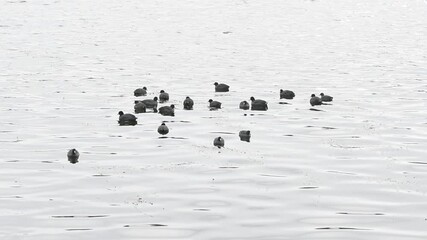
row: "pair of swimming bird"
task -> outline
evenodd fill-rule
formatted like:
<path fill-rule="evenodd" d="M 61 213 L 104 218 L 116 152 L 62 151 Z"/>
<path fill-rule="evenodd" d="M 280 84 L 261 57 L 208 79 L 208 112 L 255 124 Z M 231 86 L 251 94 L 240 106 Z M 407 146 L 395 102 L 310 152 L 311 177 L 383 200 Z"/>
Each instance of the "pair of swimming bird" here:
<path fill-rule="evenodd" d="M 244 141 L 249 142 L 251 137 L 251 132 L 248 130 L 243 130 L 239 132 L 239 136 L 241 141 Z M 218 137 L 214 139 L 213 144 L 215 146 L 219 148 L 224 147 L 225 145 L 225 141 L 222 137 Z"/>
<path fill-rule="evenodd" d="M 312 94 L 311 97 L 310 102 L 311 106 L 321 105 L 325 102 L 329 102 L 333 101 L 333 97 L 323 94 L 325 93 L 320 93 L 321 98 L 314 95 L 316 94 Z"/>
<path fill-rule="evenodd" d="M 256 99 L 253 97 L 250 98 L 251 104 L 248 103 L 250 102 L 244 101 L 240 102 L 239 107 L 240 109 L 247 110 L 250 108 L 252 110 L 264 111 L 268 110 L 268 105 L 266 101 L 260 99 Z M 220 109 L 222 105 L 222 103 L 218 101 L 215 101 L 211 99 L 209 99 L 209 107 L 212 109 Z"/>
<path fill-rule="evenodd" d="M 134 96 L 138 97 L 141 96 L 146 96 L 147 94 L 147 88 L 144 86 L 143 88 L 139 88 L 135 90 L 134 91 Z M 161 90 L 160 93 L 158 100 L 161 102 L 165 102 L 169 100 L 169 94 L 167 93 L 163 90 Z"/>

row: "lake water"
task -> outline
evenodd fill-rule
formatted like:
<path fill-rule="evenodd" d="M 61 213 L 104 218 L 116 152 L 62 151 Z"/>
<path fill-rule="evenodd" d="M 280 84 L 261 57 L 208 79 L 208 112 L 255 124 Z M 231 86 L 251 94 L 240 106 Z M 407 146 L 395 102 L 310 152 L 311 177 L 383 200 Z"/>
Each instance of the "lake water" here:
<path fill-rule="evenodd" d="M 229 0 L 208 1 L 126 0 L 61 1 L 57 0 L 20 1 L 13 0 L 0 2 L 0 112 L 0 239 L 13 239 L 266 239 L 427 239 L 427 51 L 427 2 L 420 0 L 342 0 L 291 1 Z M 148 98 L 154 98 L 162 88 L 170 94 L 170 104 L 178 105 L 174 118 L 152 113 L 138 114 L 138 126 L 118 126 L 118 111 L 133 112 L 134 97 L 133 90 L 144 86 L 148 88 Z M 268 112 L 245 111 L 238 109 L 239 102 L 252 96 L 269 101 Z M 321 92 L 335 96 L 332 104 L 312 108 L 309 104 L 310 94 Z M 70 148 L 78 149 L 81 155 L 78 164 L 69 164 L 66 155 Z M 280 88 L 294 90 L 297 98 L 287 101 L 279 100 Z M 190 95 L 195 102 L 194 111 L 182 111 L 182 100 Z M 230 84 L 229 93 L 214 93 L 214 81 Z M 207 107 L 209 98 L 223 102 L 223 109 L 211 112 Z M 252 130 L 251 143 L 239 141 L 239 130 Z M 156 129 L 165 120 L 171 132 L 162 139 Z M 225 138 L 225 149 L 215 148 L 212 143 L 217 136 Z"/>

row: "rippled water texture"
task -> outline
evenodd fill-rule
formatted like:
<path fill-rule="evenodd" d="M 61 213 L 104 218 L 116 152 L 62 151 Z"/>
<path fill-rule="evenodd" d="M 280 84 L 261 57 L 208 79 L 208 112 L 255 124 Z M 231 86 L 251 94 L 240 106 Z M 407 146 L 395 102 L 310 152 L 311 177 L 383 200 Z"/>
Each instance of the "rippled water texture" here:
<path fill-rule="evenodd" d="M 101 0 L 51 1 L 13 1 L 0 2 L 0 109 L 0 239 L 8 239 L 255 239 L 427 239 L 427 119 L 426 2 L 421 0 L 314 0 L 264 1 L 256 0 L 180 1 Z M 133 112 L 133 90 L 144 85 L 149 89 L 146 98 L 154 98 L 162 88 L 171 95 L 169 103 L 177 106 L 174 118 L 152 113 L 138 114 L 138 126 L 118 126 L 118 111 Z M 239 102 L 252 96 L 269 101 L 268 112 L 238 110 Z M 334 96 L 332 104 L 312 107 L 308 103 L 311 94 L 321 92 Z M 66 152 L 72 148 L 80 150 L 79 163 L 69 164 Z M 297 95 L 293 100 L 278 99 L 280 88 L 293 90 Z M 182 111 L 182 102 L 187 95 L 195 100 L 194 111 Z M 214 93 L 215 81 L 230 84 L 229 93 Z M 210 112 L 206 103 L 210 98 L 222 102 L 224 108 Z M 163 120 L 169 128 L 169 134 L 161 137 L 156 130 Z M 251 130 L 250 142 L 240 141 L 238 133 L 242 130 Z M 213 147 L 213 139 L 219 136 L 225 138 L 225 149 Z"/>

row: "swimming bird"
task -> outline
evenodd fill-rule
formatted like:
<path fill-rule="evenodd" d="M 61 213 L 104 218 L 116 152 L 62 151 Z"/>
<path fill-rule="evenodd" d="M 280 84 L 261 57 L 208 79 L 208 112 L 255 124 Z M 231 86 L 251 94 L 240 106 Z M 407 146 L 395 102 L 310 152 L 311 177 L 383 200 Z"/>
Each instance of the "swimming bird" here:
<path fill-rule="evenodd" d="M 161 115 L 166 116 L 174 116 L 174 110 L 175 106 L 173 104 L 169 106 L 164 106 L 159 108 L 158 110 Z"/>
<path fill-rule="evenodd" d="M 223 83 L 220 84 L 217 82 L 214 83 L 215 87 L 215 92 L 228 92 L 229 90 L 229 86 L 227 84 L 223 84 Z"/>
<path fill-rule="evenodd" d="M 158 102 L 156 101 L 158 101 L 158 97 L 154 97 L 153 99 L 147 99 L 140 101 L 135 101 L 135 105 L 136 104 L 140 102 L 144 103 L 146 106 L 146 108 L 151 109 L 157 109 Z"/>
<path fill-rule="evenodd" d="M 249 142 L 250 140 L 251 134 L 249 130 L 243 130 L 239 132 L 239 136 L 241 141 L 244 141 Z"/>
<path fill-rule="evenodd" d="M 224 147 L 224 145 L 225 143 L 223 138 L 221 137 L 217 137 L 216 139 L 215 137 L 213 144 L 219 148 Z"/>
<path fill-rule="evenodd" d="M 333 101 L 333 97 L 332 97 L 328 95 L 323 94 L 325 93 L 320 93 L 322 103 L 323 102 L 329 102 Z"/>
<path fill-rule="evenodd" d="M 219 109 L 221 108 L 221 104 L 223 103 L 216 101 L 214 101 L 211 99 L 210 98 L 208 102 L 211 104 L 209 104 L 210 108 L 215 109 Z"/>
<path fill-rule="evenodd" d="M 146 111 L 146 106 L 143 102 L 139 102 L 134 105 L 134 109 L 135 113 L 145 113 Z"/>
<path fill-rule="evenodd" d="M 168 127 L 164 124 L 166 123 L 162 123 L 158 128 L 158 130 L 157 130 L 159 134 L 164 135 L 168 134 L 169 131 Z"/>
<path fill-rule="evenodd" d="M 194 103 L 192 99 L 191 98 L 187 96 L 183 103 L 184 109 L 188 110 L 192 110 L 193 108 Z"/>
<path fill-rule="evenodd" d="M 310 101 L 311 106 L 320 105 L 322 105 L 322 100 L 318 97 L 316 97 L 314 93 L 313 95 L 312 93 Z"/>
<path fill-rule="evenodd" d="M 161 102 L 165 102 L 169 100 L 169 94 L 167 93 L 163 90 L 161 90 L 159 96 L 159 101 Z"/>
<path fill-rule="evenodd" d="M 80 155 L 78 151 L 76 149 L 73 149 L 69 150 L 67 154 L 68 160 L 69 162 L 73 164 L 77 163 Z"/>
<path fill-rule="evenodd" d="M 264 111 L 268 110 L 268 106 L 266 101 L 260 99 L 256 99 L 252 96 L 250 99 L 252 103 L 251 108 L 251 110 L 255 110 Z"/>
<path fill-rule="evenodd" d="M 242 101 L 241 103 L 240 101 L 239 107 L 240 109 L 247 110 L 250 108 L 250 104 L 246 101 Z"/>
<path fill-rule="evenodd" d="M 147 93 L 147 88 L 144 86 L 143 88 L 139 88 L 135 90 L 134 91 L 134 96 L 138 97 L 139 96 L 145 96 Z"/>
<path fill-rule="evenodd" d="M 121 111 L 120 110 L 118 114 L 119 116 L 119 121 L 118 119 L 119 125 L 136 125 L 137 123 L 137 119 L 134 115 L 129 113 L 125 114 Z"/>
<path fill-rule="evenodd" d="M 295 97 L 295 93 L 293 91 L 280 89 L 280 99 L 293 99 Z"/>

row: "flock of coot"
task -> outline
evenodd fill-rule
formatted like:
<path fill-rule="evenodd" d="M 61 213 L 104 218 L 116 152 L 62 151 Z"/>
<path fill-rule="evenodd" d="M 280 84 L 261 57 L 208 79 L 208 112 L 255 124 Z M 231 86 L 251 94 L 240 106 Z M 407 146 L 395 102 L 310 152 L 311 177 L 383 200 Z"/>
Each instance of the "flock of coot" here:
<path fill-rule="evenodd" d="M 169 101 L 169 94 L 163 90 L 161 90 L 158 97 L 157 96 L 152 99 L 138 100 L 135 101 L 134 109 L 135 113 L 145 113 L 148 109 L 152 109 L 153 112 L 161 114 L 165 116 L 175 116 L 175 107 L 173 104 L 169 106 L 163 106 L 157 109 L 158 102 L 163 103 Z M 268 111 L 268 103 L 264 100 L 251 97 L 250 102 L 244 101 L 240 102 L 239 108 L 245 110 Z M 120 110 L 118 123 L 121 125 L 137 125 L 137 118 L 135 115 L 128 113 L 124 113 Z M 310 102 L 311 106 L 321 105 L 325 102 L 329 102 L 333 100 L 333 97 L 321 93 L 319 98 L 312 93 L 309 103 Z M 280 89 L 280 99 L 292 99 L 295 97 L 295 93 L 290 90 L 286 90 Z M 215 82 L 214 84 L 215 88 L 215 92 L 228 92 L 230 88 L 227 84 Z M 186 110 L 193 110 L 194 101 L 188 95 L 183 102 L 183 108 Z M 221 102 L 210 99 L 208 101 L 210 110 L 220 109 L 222 105 Z M 147 95 L 147 87 L 139 88 L 134 91 L 134 96 L 138 97 Z M 239 137 L 244 141 L 249 141 L 250 137 L 250 131 L 244 130 L 239 132 Z M 170 131 L 164 122 L 158 128 L 158 133 L 164 135 Z M 221 136 L 214 139 L 214 145 L 218 147 L 224 147 L 224 140 Z"/>
<path fill-rule="evenodd" d="M 169 101 L 169 94 L 163 90 L 161 90 L 158 97 L 157 96 L 152 99 L 138 100 L 135 101 L 134 110 L 136 114 L 144 113 L 150 108 L 153 112 L 161 114 L 165 116 L 175 116 L 175 107 L 174 105 L 158 107 L 158 102 L 163 103 Z M 250 102 L 246 101 L 241 101 L 238 108 L 245 110 L 268 111 L 268 103 L 264 100 L 251 97 Z M 119 125 L 137 125 L 137 117 L 130 113 L 123 113 L 123 111 L 118 111 L 119 119 L 118 121 Z M 319 98 L 313 94 L 312 94 L 309 102 L 312 106 L 321 105 L 325 102 L 332 102 L 333 97 L 321 93 Z M 72 163 L 78 163 L 79 153 L 76 149 L 71 149 L 67 154 L 68 160 Z M 294 98 L 295 94 L 293 91 L 280 89 L 280 99 L 286 99 L 290 100 Z M 215 92 L 228 92 L 230 88 L 227 84 L 220 83 L 214 82 Z M 183 108 L 186 110 L 192 110 L 195 102 L 188 96 L 183 100 Z M 241 140 L 249 142 L 251 135 L 250 130 L 243 130 L 238 133 Z M 210 110 L 220 109 L 222 105 L 221 102 L 210 99 L 208 101 Z M 213 140 L 213 145 L 219 148 L 224 147 L 225 143 L 224 139 L 222 137 L 218 137 Z M 139 97 L 147 95 L 147 87 L 139 88 L 134 91 L 134 96 Z M 169 130 L 165 123 L 162 123 L 158 128 L 158 133 L 162 135 L 168 134 Z"/>

